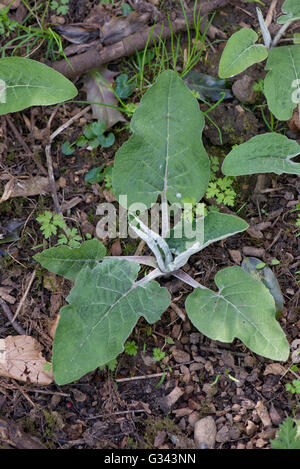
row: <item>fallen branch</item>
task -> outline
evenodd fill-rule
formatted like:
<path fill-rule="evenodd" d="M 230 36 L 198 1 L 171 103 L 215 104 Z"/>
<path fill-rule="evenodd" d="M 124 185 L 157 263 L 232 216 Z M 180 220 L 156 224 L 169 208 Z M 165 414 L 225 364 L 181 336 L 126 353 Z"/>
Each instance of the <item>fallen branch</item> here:
<path fill-rule="evenodd" d="M 157 39 L 166 39 L 179 32 L 185 30 L 187 26 L 184 18 L 180 17 L 171 22 L 171 27 L 168 22 L 158 24 L 154 27 L 148 27 L 142 32 L 135 33 L 112 45 L 104 47 L 100 43 L 96 46 L 86 52 L 73 57 L 69 58 L 68 62 L 64 60 L 52 63 L 52 67 L 69 79 L 73 79 L 82 74 L 87 72 L 92 69 L 98 68 L 105 64 L 119 59 L 123 57 L 132 55 L 146 47 L 147 43 L 150 47 Z M 205 3 L 200 6 L 200 15 L 204 16 L 218 8 L 225 6 L 230 0 L 214 0 Z M 193 28 L 194 20 L 194 15 L 193 11 L 188 11 L 186 15 L 189 26 Z"/>

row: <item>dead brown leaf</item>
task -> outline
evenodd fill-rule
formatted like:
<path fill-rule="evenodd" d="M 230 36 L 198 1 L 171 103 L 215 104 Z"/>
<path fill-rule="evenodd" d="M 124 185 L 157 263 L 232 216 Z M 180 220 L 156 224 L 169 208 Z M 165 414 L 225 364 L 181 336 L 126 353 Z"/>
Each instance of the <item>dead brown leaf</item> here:
<path fill-rule="evenodd" d="M 112 244 L 111 248 L 111 252 L 112 256 L 121 256 L 122 254 L 122 248 L 120 243 L 120 239 L 119 238 Z"/>
<path fill-rule="evenodd" d="M 265 369 L 263 374 L 265 376 L 269 374 L 278 375 L 284 375 L 286 372 L 286 368 L 282 365 L 278 363 L 270 363 L 272 364 L 268 364 Z"/>
<path fill-rule="evenodd" d="M 42 355 L 40 345 L 32 336 L 20 335 L 18 336 L 9 336 L 4 339 L 0 339 L 0 376 L 7 377 L 26 382 L 42 385 L 50 385 L 53 381 L 53 377 L 51 372 L 45 370 L 44 368 L 47 362 Z"/>
<path fill-rule="evenodd" d="M 5 201 L 11 198 L 20 197 L 28 197 L 32 196 L 45 194 L 51 192 L 51 188 L 47 177 L 36 176 L 26 179 L 20 179 L 14 178 L 10 179 L 6 185 L 5 184 L 4 192 L 0 200 L 0 203 Z"/>
<path fill-rule="evenodd" d="M 0 287 L 0 296 L 3 300 L 7 302 L 7 303 L 14 304 L 16 300 L 13 296 L 10 295 L 10 293 L 12 289 L 11 287 Z"/>

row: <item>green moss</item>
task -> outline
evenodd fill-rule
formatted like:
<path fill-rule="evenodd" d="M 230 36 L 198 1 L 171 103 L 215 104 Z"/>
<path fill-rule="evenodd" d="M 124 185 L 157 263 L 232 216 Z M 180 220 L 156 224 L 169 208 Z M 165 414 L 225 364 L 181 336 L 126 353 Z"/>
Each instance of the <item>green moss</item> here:
<path fill-rule="evenodd" d="M 168 417 L 157 417 L 149 415 L 145 421 L 145 429 L 143 433 L 143 442 L 141 443 L 137 442 L 131 438 L 127 440 L 127 449 L 153 449 L 154 445 L 155 437 L 159 431 L 164 431 L 174 436 L 179 438 L 183 438 L 184 434 L 175 422 Z"/>

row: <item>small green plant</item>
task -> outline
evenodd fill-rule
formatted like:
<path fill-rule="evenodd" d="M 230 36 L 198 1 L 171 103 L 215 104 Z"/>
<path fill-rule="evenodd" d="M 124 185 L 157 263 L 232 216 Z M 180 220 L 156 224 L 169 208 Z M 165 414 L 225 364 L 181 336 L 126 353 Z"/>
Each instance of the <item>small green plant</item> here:
<path fill-rule="evenodd" d="M 69 9 L 69 0 L 52 0 L 50 3 L 50 9 L 54 11 L 58 15 L 65 15 L 68 13 Z"/>
<path fill-rule="evenodd" d="M 0 35 L 3 37 L 7 37 L 14 31 L 18 28 L 19 24 L 8 16 L 9 10 L 9 5 L 8 7 L 4 7 L 0 9 Z"/>
<path fill-rule="evenodd" d="M 237 194 L 236 193 L 232 186 L 235 178 L 229 177 L 224 177 L 218 178 L 216 180 L 209 183 L 206 195 L 207 198 L 215 198 L 218 205 L 222 203 L 225 205 L 233 207 L 235 203 L 235 198 Z"/>
<path fill-rule="evenodd" d="M 165 352 L 159 348 L 157 347 L 156 346 L 153 350 L 153 359 L 158 362 L 162 360 L 165 356 Z"/>
<path fill-rule="evenodd" d="M 136 341 L 129 341 L 125 343 L 124 348 L 125 353 L 131 356 L 136 356 L 137 354 L 138 348 L 135 342 Z"/>
<path fill-rule="evenodd" d="M 61 214 L 53 214 L 49 211 L 45 211 L 44 213 L 40 215 L 37 219 L 41 226 L 40 228 L 42 232 L 45 239 L 48 240 L 53 234 L 54 236 L 58 235 L 57 245 L 66 245 L 72 248 L 78 247 L 82 241 L 82 237 L 78 234 L 78 230 L 75 228 L 71 229 L 67 227 L 65 220 Z"/>
<path fill-rule="evenodd" d="M 279 426 L 279 430 L 277 433 L 277 438 L 270 441 L 272 449 L 300 449 L 300 440 L 299 421 L 296 421 L 290 417 L 287 417 L 283 423 Z"/>
<path fill-rule="evenodd" d="M 185 308 L 188 318 L 199 331 L 214 340 L 231 343 L 236 337 L 255 353 L 274 360 L 285 361 L 289 358 L 289 345 L 276 317 L 277 291 L 269 277 L 261 278 L 258 273 L 266 273 L 266 268 L 260 271 L 254 268 L 255 275 L 244 266 L 231 266 L 218 271 L 215 277 L 217 292 L 201 284 L 182 269 L 193 255 L 215 242 L 247 230 L 248 224 L 239 217 L 218 212 L 201 213 L 198 217 L 182 217 L 172 226 L 169 210 L 174 205 L 184 210 L 196 206 L 206 194 L 210 179 L 210 161 L 200 137 L 206 122 L 197 101 L 176 71 L 164 71 L 145 94 L 131 120 L 131 136 L 116 153 L 112 173 L 112 185 L 116 199 L 128 215 L 128 224 L 135 234 L 144 241 L 152 252 L 153 256 L 106 256 L 106 247 L 96 239 L 83 242 L 78 248 L 71 249 L 67 246 L 60 246 L 46 250 L 33 257 L 45 268 L 74 282 L 67 305 L 62 308 L 53 346 L 53 371 L 56 382 L 61 385 L 71 382 L 115 358 L 124 350 L 124 345 L 141 315 L 150 324 L 156 323 L 170 305 L 171 296 L 167 288 L 158 283 L 157 279 L 172 276 L 191 286 L 194 290 L 186 297 Z M 225 159 L 222 168 L 223 174 L 230 177 L 261 172 L 300 174 L 300 164 L 290 160 L 300 153 L 300 144 L 282 135 L 271 133 L 260 135 L 233 149 Z M 159 199 L 161 205 L 160 228 L 159 234 L 144 223 L 140 214 L 148 212 Z M 138 202 L 142 208 L 135 209 Z"/>
<path fill-rule="evenodd" d="M 253 30 L 249 28 L 243 28 L 232 35 L 228 41 L 226 46 L 222 54 L 219 66 L 219 76 L 222 78 L 228 78 L 236 75 L 242 72 L 252 65 L 263 61 L 267 59 L 265 70 L 268 72 L 263 81 L 256 84 L 256 89 L 264 92 L 270 112 L 279 120 L 285 121 L 291 118 L 296 105 L 300 106 L 299 97 L 300 50 L 299 45 L 278 46 L 279 41 L 291 24 L 300 19 L 300 4 L 298 0 L 286 0 L 282 6 L 282 11 L 284 15 L 278 18 L 277 23 L 283 25 L 273 39 L 263 18 L 261 10 L 257 8 L 257 14 L 264 44 L 257 44 L 258 34 Z"/>
<path fill-rule="evenodd" d="M 111 132 L 105 135 L 106 126 L 105 122 L 99 121 L 95 121 L 90 124 L 86 125 L 83 130 L 83 135 L 78 137 L 72 144 L 68 141 L 63 144 L 61 149 L 63 154 L 68 155 L 72 155 L 75 151 L 75 146 L 80 148 L 87 147 L 87 149 L 95 149 L 99 147 L 107 148 L 113 145 L 115 141 L 115 135 Z"/>
<path fill-rule="evenodd" d="M 291 382 L 293 383 L 287 383 L 286 386 L 286 390 L 292 393 L 293 394 L 300 394 L 300 381 L 299 379 L 295 379 Z"/>

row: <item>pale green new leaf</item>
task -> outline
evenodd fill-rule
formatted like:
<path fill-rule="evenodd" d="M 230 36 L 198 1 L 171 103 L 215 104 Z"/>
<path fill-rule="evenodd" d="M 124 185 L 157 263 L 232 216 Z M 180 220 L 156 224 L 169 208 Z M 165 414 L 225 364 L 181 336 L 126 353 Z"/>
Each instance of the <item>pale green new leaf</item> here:
<path fill-rule="evenodd" d="M 283 3 L 282 8 L 282 10 L 285 15 L 278 18 L 277 22 L 280 24 L 300 19 L 300 4 L 299 0 L 287 0 Z"/>
<path fill-rule="evenodd" d="M 269 55 L 265 69 L 269 71 L 264 80 L 264 91 L 270 111 L 274 114 L 277 119 L 284 121 L 291 118 L 294 110 L 299 102 L 299 96 L 300 59 L 300 45 L 293 45 L 291 46 L 274 47 L 269 51 Z"/>
<path fill-rule="evenodd" d="M 71 248 L 67 246 L 63 246 L 55 247 L 45 250 L 40 253 L 35 255 L 34 259 L 40 263 L 45 268 L 54 273 L 62 276 L 70 280 L 74 281 L 81 270 L 88 266 L 88 267 L 93 268 L 102 260 L 106 253 L 106 249 L 102 243 L 96 239 L 92 239 L 84 242 L 77 248 Z"/>
<path fill-rule="evenodd" d="M 258 173 L 268 173 L 272 172 L 279 175 L 283 173 L 296 174 L 300 175 L 300 164 L 290 160 L 300 153 L 300 145 L 294 140 L 289 139 L 285 136 L 274 132 L 255 136 L 248 141 L 238 146 L 233 148 L 231 152 L 226 156 L 222 166 L 222 172 L 228 176 L 236 176 L 253 174 Z"/>
<path fill-rule="evenodd" d="M 248 273 L 238 266 L 226 268 L 218 272 L 215 277 L 215 283 L 219 289 L 218 293 L 208 289 L 197 288 L 188 297 L 185 304 L 188 317 L 199 331 L 214 340 L 218 340 L 222 342 L 231 342 L 236 338 L 240 339 L 249 349 L 262 356 L 275 360 L 286 361 L 289 356 L 289 346 L 286 338 L 275 316 L 275 308 L 274 299 L 262 282 L 256 280 Z"/>
<path fill-rule="evenodd" d="M 199 108 L 199 104 L 181 78 L 174 71 L 165 71 L 159 77 L 156 83 L 146 92 L 131 121 L 131 129 L 133 134 L 129 140 L 123 144 L 116 154 L 113 172 L 113 187 L 116 197 L 126 194 L 128 206 L 137 202 L 143 203 L 149 208 L 160 196 L 171 203 L 184 203 L 185 199 L 191 199 L 196 203 L 201 199 L 207 188 L 209 180 L 209 159 L 201 140 L 201 136 L 204 125 L 204 118 Z"/>
<path fill-rule="evenodd" d="M 265 46 L 261 44 L 256 44 L 258 37 L 257 33 L 251 29 L 247 28 L 243 28 L 232 35 L 228 41 L 222 54 L 219 66 L 219 76 L 222 78 L 228 78 L 236 75 L 242 72 L 252 65 L 266 59 L 268 55 L 268 52 Z"/>
<path fill-rule="evenodd" d="M 220 240 L 234 235 L 247 229 L 248 225 L 244 220 L 238 217 L 218 212 L 210 212 L 204 217 L 203 221 L 199 220 L 197 225 L 194 219 L 191 227 L 184 225 L 184 221 L 180 222 L 180 229 L 175 230 L 171 230 L 170 235 L 167 242 L 172 253 L 178 255 L 182 253 L 191 245 L 196 242 L 197 238 L 202 240 L 199 252 L 209 245 Z M 187 232 L 190 227 L 190 234 L 195 233 L 191 236 Z"/>
<path fill-rule="evenodd" d="M 107 259 L 92 269 L 87 267 L 79 273 L 75 285 L 67 299 L 70 305 L 62 308 L 59 322 L 54 341 L 53 356 L 53 370 L 56 383 L 62 385 L 73 381 L 98 367 L 106 364 L 123 351 L 124 344 L 141 315 L 151 324 L 159 320 L 162 314 L 170 304 L 170 295 L 167 289 L 160 287 L 157 282 L 152 281 L 142 286 L 135 283 L 140 268 L 138 264 L 124 260 Z"/>
<path fill-rule="evenodd" d="M 31 106 L 50 105 L 66 101 L 76 96 L 78 92 L 72 82 L 52 68 L 44 64 L 30 59 L 18 57 L 9 57 L 0 59 L 0 115 L 22 110 Z"/>

